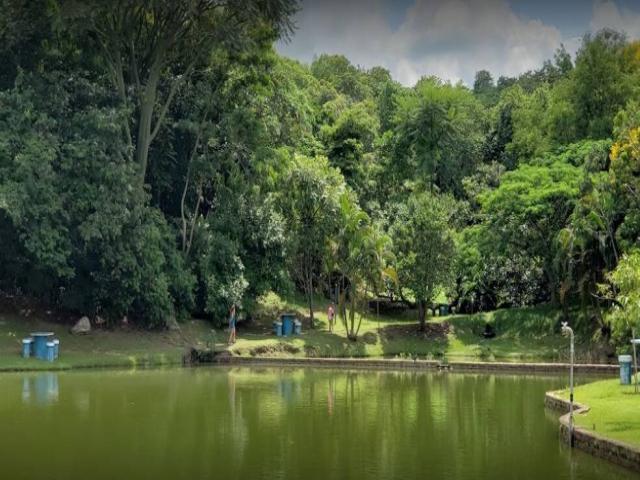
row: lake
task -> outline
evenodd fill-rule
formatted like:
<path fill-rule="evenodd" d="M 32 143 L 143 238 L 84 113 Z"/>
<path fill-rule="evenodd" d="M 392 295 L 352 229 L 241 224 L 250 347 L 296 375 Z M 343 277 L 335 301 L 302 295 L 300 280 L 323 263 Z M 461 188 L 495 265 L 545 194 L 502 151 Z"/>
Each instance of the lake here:
<path fill-rule="evenodd" d="M 543 409 L 544 391 L 563 387 L 567 378 L 533 376 L 284 368 L 209 368 L 132 371 L 81 371 L 0 375 L 0 460 L 4 479 L 247 479 L 505 479 L 637 479 L 631 472 L 560 445 L 556 413 Z"/>

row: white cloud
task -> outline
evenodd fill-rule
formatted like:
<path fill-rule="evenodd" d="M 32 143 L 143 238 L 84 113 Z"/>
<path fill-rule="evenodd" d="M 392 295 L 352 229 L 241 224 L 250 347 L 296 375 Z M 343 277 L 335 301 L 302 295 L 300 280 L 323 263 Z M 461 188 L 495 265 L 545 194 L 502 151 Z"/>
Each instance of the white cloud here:
<path fill-rule="evenodd" d="M 610 0 L 603 1 L 597 0 L 594 4 L 593 11 L 593 15 L 591 23 L 591 28 L 593 32 L 606 28 L 611 28 L 625 32 L 630 38 L 635 39 L 640 38 L 640 13 L 627 8 L 619 8 L 616 3 Z"/>
<path fill-rule="evenodd" d="M 435 75 L 454 82 L 462 80 L 470 84 L 476 71 L 483 68 L 488 69 L 498 75 L 514 75 L 539 66 L 543 60 L 550 57 L 561 41 L 560 31 L 536 21 L 529 21 L 518 18 L 504 0 L 475 1 L 471 0 L 418 0 L 408 9 L 406 18 L 394 32 L 386 18 L 382 0 L 370 2 L 306 2 L 297 19 L 299 29 L 291 43 L 278 45 L 283 54 L 307 61 L 322 53 L 340 53 L 346 55 L 353 63 L 369 68 L 378 64 L 390 69 L 395 78 L 405 84 L 412 84 L 424 75 Z"/>
<path fill-rule="evenodd" d="M 455 1 L 441 0 L 417 0 L 408 12 L 407 18 L 396 34 L 397 39 L 413 62 L 414 70 L 412 75 L 398 78 L 404 83 L 411 84 L 424 74 L 434 74 L 453 81 L 461 79 L 467 83 L 472 82 L 475 72 L 485 68 L 497 75 L 514 75 L 539 66 L 543 61 L 551 56 L 562 40 L 561 32 L 536 20 L 531 21 L 520 18 L 504 0 L 459 0 Z"/>
<path fill-rule="evenodd" d="M 535 19 L 528 19 L 516 14 L 507 0 L 414 0 L 406 11 L 406 15 L 396 28 L 392 28 L 389 19 L 389 0 L 305 0 L 297 19 L 299 29 L 291 43 L 277 46 L 281 53 L 308 62 L 321 53 L 344 54 L 355 64 L 367 68 L 378 65 L 388 68 L 396 79 L 406 85 L 414 84 L 422 75 L 435 75 L 453 82 L 461 80 L 468 84 L 472 83 L 476 70 L 487 69 L 496 77 L 503 75 L 513 76 L 541 66 L 544 60 L 551 58 L 562 42 L 571 54 L 579 47 L 580 38 L 564 37 L 559 29 Z M 624 29 L 632 36 L 640 36 L 640 15 L 626 9 L 619 9 L 612 0 L 595 0 L 591 27 L 595 30 L 607 26 Z"/>

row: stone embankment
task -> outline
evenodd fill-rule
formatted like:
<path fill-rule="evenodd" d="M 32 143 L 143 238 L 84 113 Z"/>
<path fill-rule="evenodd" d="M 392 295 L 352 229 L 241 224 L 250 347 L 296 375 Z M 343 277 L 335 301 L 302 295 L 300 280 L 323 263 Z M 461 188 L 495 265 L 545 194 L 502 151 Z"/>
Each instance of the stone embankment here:
<path fill-rule="evenodd" d="M 640 448 L 635 446 L 599 435 L 595 432 L 578 427 L 574 427 L 573 434 L 573 446 L 590 454 L 607 460 L 630 469 L 640 472 Z M 571 437 L 569 423 L 569 402 L 553 392 L 548 392 L 545 397 L 545 406 L 550 409 L 558 411 L 565 414 L 559 418 L 560 426 L 560 435 L 563 441 L 567 443 L 571 443 Z M 588 406 L 576 403 L 574 403 L 574 416 L 586 414 L 589 410 Z"/>

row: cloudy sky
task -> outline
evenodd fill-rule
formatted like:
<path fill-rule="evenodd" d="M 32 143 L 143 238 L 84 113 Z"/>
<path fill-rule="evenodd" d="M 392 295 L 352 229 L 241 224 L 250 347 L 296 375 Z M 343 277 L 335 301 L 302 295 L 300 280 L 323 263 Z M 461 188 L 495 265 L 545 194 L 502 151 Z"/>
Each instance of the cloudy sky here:
<path fill-rule="evenodd" d="M 495 78 L 501 75 L 515 75 L 540 66 L 545 59 L 552 58 L 555 50 L 562 44 L 573 54 L 579 46 L 581 37 L 586 33 L 609 27 L 626 32 L 630 38 L 640 38 L 640 0 L 303 0 L 301 9 L 296 18 L 297 31 L 289 43 L 279 43 L 278 50 L 283 54 L 308 63 L 320 53 L 338 53 L 346 55 L 353 63 L 366 68 L 378 65 L 388 68 L 396 79 L 406 85 L 411 85 L 423 75 L 435 75 L 453 82 L 460 80 L 468 84 L 472 83 L 475 72 L 484 68 L 492 72 Z"/>

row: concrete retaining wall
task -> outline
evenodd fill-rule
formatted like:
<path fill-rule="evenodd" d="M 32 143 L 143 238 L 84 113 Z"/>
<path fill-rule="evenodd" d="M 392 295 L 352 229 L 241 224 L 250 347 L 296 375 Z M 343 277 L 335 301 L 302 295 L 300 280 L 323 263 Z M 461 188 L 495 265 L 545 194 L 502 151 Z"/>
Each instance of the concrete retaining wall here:
<path fill-rule="evenodd" d="M 594 432 L 578 427 L 574 427 L 573 439 L 575 447 L 593 455 L 607 460 L 630 469 L 640 472 L 640 448 L 615 440 L 604 437 Z M 570 444 L 569 415 L 569 402 L 561 398 L 552 392 L 548 392 L 545 396 L 545 407 L 564 413 L 559 419 L 560 425 L 560 434 L 563 441 Z M 586 414 L 589 410 L 588 406 L 582 405 L 574 402 L 574 415 Z"/>

